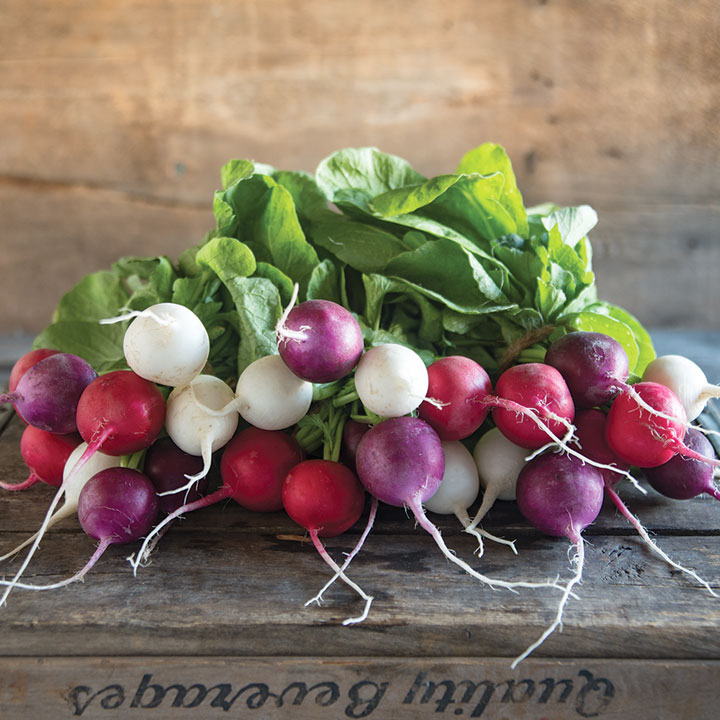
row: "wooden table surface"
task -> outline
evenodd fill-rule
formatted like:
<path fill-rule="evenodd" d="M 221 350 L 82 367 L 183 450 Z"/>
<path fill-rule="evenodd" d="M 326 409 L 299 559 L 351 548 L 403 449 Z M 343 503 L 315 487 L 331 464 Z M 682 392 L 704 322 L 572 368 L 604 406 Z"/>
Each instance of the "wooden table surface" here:
<path fill-rule="evenodd" d="M 714 680 L 720 667 L 720 600 L 651 553 L 624 519 L 608 505 L 587 532 L 585 578 L 566 608 L 562 632 L 555 632 L 531 657 L 512 670 L 509 663 L 552 622 L 560 593 L 551 589 L 512 592 L 488 589 L 444 559 L 430 538 L 399 509 L 381 507 L 375 528 L 351 567 L 351 577 L 376 599 L 366 622 L 345 628 L 341 620 L 360 611 L 363 603 L 341 583 L 331 587 L 322 606 L 303 607 L 328 579 L 330 572 L 297 526 L 282 514 L 251 514 L 231 502 L 188 515 L 163 538 L 150 564 L 134 578 L 126 558 L 136 547 L 111 547 L 84 582 L 46 593 L 14 592 L 0 613 L 0 718 L 58 717 L 222 717 L 291 718 L 480 716 L 496 718 L 712 718 L 720 695 Z M 545 537 L 529 528 L 512 503 L 497 503 L 484 527 L 500 536 L 517 539 L 518 558 L 506 547 L 487 542 L 483 559 L 472 560 L 473 542 L 452 519 L 433 516 L 449 545 L 484 574 L 506 580 L 538 580 L 570 576 L 567 540 Z M 679 502 L 623 487 L 623 496 L 662 548 L 676 561 L 694 569 L 720 591 L 719 505 L 710 498 Z M 43 542 L 24 579 L 33 583 L 52 583 L 78 570 L 96 546 L 72 519 L 64 521 Z M 0 548 L 12 547 L 38 528 L 53 491 L 37 486 L 24 493 L 0 495 Z M 18 449 L 22 424 L 8 413 L 0 439 L 0 479 L 19 482 L 26 474 Z M 348 533 L 325 543 L 335 558 L 351 548 L 361 530 L 361 522 Z"/>

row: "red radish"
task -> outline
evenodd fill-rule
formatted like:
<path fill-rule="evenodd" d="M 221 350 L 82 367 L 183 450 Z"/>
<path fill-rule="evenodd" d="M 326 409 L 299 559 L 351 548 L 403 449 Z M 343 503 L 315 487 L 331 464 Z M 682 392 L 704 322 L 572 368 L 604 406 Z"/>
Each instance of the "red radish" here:
<path fill-rule="evenodd" d="M 376 425 L 365 434 L 358 447 L 356 463 L 359 478 L 368 491 L 381 502 L 400 507 L 408 506 L 418 522 L 431 536 L 447 559 L 456 564 L 473 577 L 493 587 L 503 587 L 507 588 L 548 586 L 557 587 L 556 583 L 507 582 L 482 575 L 449 550 L 439 530 L 427 517 L 423 505 L 438 490 L 444 474 L 444 455 L 441 441 L 436 432 L 422 419 L 410 417 L 399 417 L 386 420 Z"/>
<path fill-rule="evenodd" d="M 366 602 L 364 610 L 360 616 L 346 619 L 344 625 L 361 622 L 367 617 L 373 597 L 368 595 L 355 583 L 346 576 L 344 572 L 330 556 L 319 537 L 333 537 L 343 533 L 358 521 L 363 511 L 365 496 L 363 487 L 353 472 L 340 463 L 328 460 L 307 460 L 293 467 L 283 483 L 282 498 L 285 509 L 292 519 L 307 530 L 316 549 L 322 558 L 348 586 L 355 590 Z"/>
<path fill-rule="evenodd" d="M 76 433 L 62 435 L 48 432 L 28 425 L 23 432 L 20 447 L 22 457 L 30 471 L 29 477 L 23 482 L 14 484 L 10 483 L 0 482 L 0 488 L 12 491 L 24 490 L 34 485 L 39 481 L 57 487 L 62 483 L 64 468 L 68 458 L 72 452 L 82 441 L 81 437 Z"/>
<path fill-rule="evenodd" d="M 278 323 L 277 331 L 278 341 L 278 352 L 289 369 L 301 379 L 315 383 L 331 382 L 342 378 L 350 373 L 359 360 L 364 348 L 362 332 L 356 318 L 341 305 L 327 300 L 309 300 L 293 307 L 297 294 L 297 284 L 291 302 Z"/>
<path fill-rule="evenodd" d="M 561 624 L 563 611 L 575 584 L 581 582 L 584 562 L 584 543 L 581 532 L 597 518 L 602 506 L 604 482 L 600 470 L 564 453 L 548 452 L 528 462 L 519 473 L 516 487 L 518 507 L 525 518 L 538 530 L 548 535 L 569 538 L 577 551 L 573 561 L 576 567 L 575 573 L 564 589 L 555 620 L 538 639 L 511 663 L 513 668 L 539 646 Z"/>
<path fill-rule="evenodd" d="M 12 393 L 16 390 L 18 382 L 28 369 L 42 360 L 52 355 L 58 354 L 61 351 L 47 348 L 37 348 L 29 351 L 19 358 L 12 367 L 8 382 L 8 392 Z M 15 409 L 18 416 L 23 422 L 26 422 L 16 408 Z"/>
<path fill-rule="evenodd" d="M 473 434 L 484 422 L 489 409 L 484 403 L 477 402 L 477 398 L 492 394 L 492 384 L 486 371 L 476 362 L 468 358 L 460 356 L 447 356 L 434 361 L 427 369 L 429 382 L 427 393 L 429 399 L 424 400 L 418 409 L 419 416 L 433 427 L 441 439 L 447 441 L 463 439 Z"/>
<path fill-rule="evenodd" d="M 271 431 L 250 427 L 236 435 L 224 449 L 220 466 L 221 475 L 225 483 L 233 488 L 233 498 L 242 506 L 249 510 L 257 512 L 274 512 L 283 509 L 282 489 L 285 478 L 290 470 L 304 459 L 304 453 L 294 438 L 281 431 Z"/>
<path fill-rule="evenodd" d="M 76 412 L 80 396 L 97 375 L 87 362 L 78 356 L 66 353 L 57 353 L 44 358 L 28 369 L 20 378 L 14 391 L 0 396 L 0 403 L 12 402 L 27 423 L 43 430 L 60 434 L 65 434 L 77 431 Z"/>
<path fill-rule="evenodd" d="M 664 464 L 676 454 L 696 459 L 714 465 L 720 465 L 720 460 L 705 457 L 685 446 L 682 442 L 687 428 L 687 418 L 683 407 L 676 395 L 668 388 L 657 383 L 642 382 L 632 386 L 642 402 L 656 412 L 649 412 L 631 395 L 623 393 L 614 400 L 609 412 L 606 427 L 606 438 L 608 445 L 621 460 L 632 466 L 643 468 L 655 467 Z"/>
<path fill-rule="evenodd" d="M 222 486 L 214 492 L 192 502 L 187 502 L 167 515 L 152 531 L 145 540 L 139 552 L 131 561 L 135 574 L 140 565 L 146 563 L 156 541 L 154 539 L 172 522 L 178 517 L 193 511 L 231 498 L 242 504 L 248 500 L 248 486 L 257 489 L 257 478 L 252 478 L 252 474 L 261 468 L 265 476 L 262 480 L 273 487 L 282 482 L 287 474 L 296 462 L 297 454 L 289 451 L 287 435 L 279 431 L 262 433 L 261 441 L 254 448 L 237 454 L 233 462 L 231 458 L 225 463 L 221 462 L 221 470 Z M 244 437 L 255 435 L 246 429 L 237 435 Z M 247 463 L 243 468 L 241 460 Z"/>
<path fill-rule="evenodd" d="M 126 544 L 139 539 L 149 532 L 157 518 L 159 506 L 154 486 L 146 476 L 134 469 L 116 467 L 104 470 L 93 476 L 81 491 L 78 503 L 78 517 L 83 530 L 91 537 L 100 541 L 98 547 L 84 567 L 74 575 L 62 581 L 46 585 L 33 585 L 2 580 L 1 584 L 32 590 L 48 590 L 60 588 L 83 578 L 111 544 Z"/>

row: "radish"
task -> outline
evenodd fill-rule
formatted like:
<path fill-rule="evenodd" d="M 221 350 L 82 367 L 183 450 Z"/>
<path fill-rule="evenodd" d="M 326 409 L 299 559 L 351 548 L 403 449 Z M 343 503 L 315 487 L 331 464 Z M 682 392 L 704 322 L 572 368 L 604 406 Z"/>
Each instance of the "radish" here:
<path fill-rule="evenodd" d="M 397 417 L 380 422 L 368 431 L 361 440 L 357 450 L 356 464 L 359 478 L 368 491 L 380 501 L 397 507 L 408 506 L 413 513 L 417 521 L 431 536 L 447 559 L 456 564 L 473 577 L 493 587 L 504 587 L 510 589 L 525 587 L 557 586 L 554 582 L 543 583 L 509 582 L 487 577 L 479 573 L 449 550 L 440 532 L 428 518 L 422 506 L 437 491 L 444 473 L 444 455 L 441 441 L 436 432 L 422 419 L 410 417 Z"/>
<path fill-rule="evenodd" d="M 108 468 L 121 466 L 122 458 L 106 455 L 100 452 L 95 453 L 79 471 L 75 472 L 74 467 L 77 461 L 87 448 L 87 443 L 81 442 L 70 454 L 66 460 L 63 472 L 63 481 L 65 481 L 63 505 L 50 516 L 44 528 L 44 532 L 60 521 L 77 513 L 77 504 L 81 490 L 90 478 L 97 473 Z M 36 541 L 42 535 L 39 531 L 9 552 L 0 557 L 0 561 L 5 560 Z"/>
<path fill-rule="evenodd" d="M 12 402 L 27 423 L 40 429 L 59 434 L 65 434 L 77 431 L 76 412 L 80 396 L 97 375 L 88 363 L 78 356 L 66 353 L 57 353 L 42 359 L 27 370 L 20 378 L 14 391 L 0 395 L 0 403 Z"/>
<path fill-rule="evenodd" d="M 480 486 L 477 466 L 473 456 L 460 441 L 442 441 L 445 466 L 442 480 L 437 490 L 424 504 L 425 509 L 433 513 L 445 515 L 454 514 L 468 533 L 472 534 L 477 538 L 479 545 L 476 552 L 479 558 L 483 551 L 483 536 L 493 540 L 510 546 L 516 552 L 514 543 L 497 537 L 483 530 L 478 530 L 471 526 L 468 509 L 476 500 Z"/>
<path fill-rule="evenodd" d="M 251 427 L 237 434 L 228 444 L 224 450 L 220 466 L 221 475 L 224 481 L 233 487 L 233 497 L 242 507 L 255 512 L 275 512 L 283 509 L 282 488 L 287 472 L 304 459 L 304 453 L 294 438 L 281 431 L 272 431 Z"/>
<path fill-rule="evenodd" d="M 676 455 L 662 465 L 646 469 L 645 476 L 650 485 L 658 492 L 667 497 L 679 500 L 684 500 L 696 497 L 704 493 L 708 494 L 720 501 L 720 492 L 713 481 L 714 475 L 712 468 L 706 463 L 680 455 Z M 712 445 L 705 436 L 694 428 L 689 428 L 686 433 L 684 440 L 685 445 L 691 450 L 709 458 L 715 458 L 715 453 Z"/>
<path fill-rule="evenodd" d="M 606 429 L 609 419 L 603 412 L 597 409 L 587 409 L 579 412 L 576 417 L 577 441 L 588 458 L 606 466 L 628 467 L 614 452 L 606 441 Z M 672 560 L 656 543 L 650 536 L 638 517 L 632 513 L 615 489 L 620 477 L 617 473 L 606 469 L 601 469 L 605 486 L 605 492 L 622 515 L 628 520 L 651 550 L 677 570 L 688 574 L 702 584 L 711 594 L 715 594 L 707 582 L 696 573 Z M 694 460 L 687 460 L 686 462 L 705 466 L 712 476 L 712 470 L 704 463 L 700 463 Z M 645 493 L 644 488 L 639 488 Z"/>
<path fill-rule="evenodd" d="M 142 311 L 135 311 L 113 318 L 101 320 L 101 325 L 134 319 L 125 332 L 123 343 L 124 356 L 129 367 L 140 377 L 159 384 L 175 387 L 187 384 L 202 371 L 207 362 L 210 344 L 208 334 L 202 322 L 194 312 L 185 306 L 174 303 L 165 302 L 154 305 Z"/>
<path fill-rule="evenodd" d="M 56 350 L 47 348 L 37 348 L 29 351 L 19 358 L 12 367 L 8 382 L 8 392 L 12 393 L 16 390 L 18 382 L 28 369 L 47 357 L 60 353 Z M 16 406 L 15 409 L 16 413 L 21 420 L 27 424 L 18 411 Z"/>
<path fill-rule="evenodd" d="M 340 456 L 341 460 L 351 469 L 355 469 L 355 462 L 357 447 L 364 434 L 369 430 L 372 425 L 348 419 L 343 426 Z"/>
<path fill-rule="evenodd" d="M 659 383 L 669 388 L 677 395 L 685 410 L 689 422 L 694 420 L 703 410 L 709 399 L 720 397 L 720 387 L 709 383 L 705 374 L 695 363 L 687 358 L 677 355 L 666 355 L 657 358 L 648 365 L 643 375 L 643 381 Z"/>
<path fill-rule="evenodd" d="M 433 427 L 442 440 L 460 440 L 470 436 L 481 426 L 487 415 L 489 408 L 483 403 L 477 402 L 477 398 L 487 396 L 492 393 L 491 381 L 486 371 L 476 362 L 468 358 L 460 356 L 447 356 L 434 361 L 427 369 L 429 383 L 427 394 L 432 400 L 424 400 L 418 408 L 418 415 Z"/>
<path fill-rule="evenodd" d="M 687 426 L 685 410 L 674 392 L 660 383 L 642 382 L 633 386 L 639 401 L 632 395 L 624 393 L 615 398 L 611 406 L 606 425 L 606 438 L 608 445 L 620 459 L 630 465 L 641 468 L 648 468 L 662 465 L 676 454 L 693 458 L 716 466 L 720 464 L 720 460 L 705 457 L 685 446 L 683 442 Z M 645 410 L 645 405 L 650 406 L 652 412 Z"/>
<path fill-rule="evenodd" d="M 373 598 L 365 593 L 360 587 L 346 576 L 344 572 L 331 557 L 319 537 L 334 537 L 343 533 L 358 521 L 364 508 L 365 493 L 363 487 L 353 472 L 341 463 L 328 460 L 313 459 L 304 461 L 292 468 L 285 479 L 282 488 L 282 500 L 286 511 L 293 520 L 307 530 L 316 549 L 322 558 L 346 584 L 358 593 L 366 601 L 363 613 L 359 616 L 344 620 L 343 625 L 359 623 L 367 617 Z M 321 598 L 323 590 L 315 599 Z"/>
<path fill-rule="evenodd" d="M 187 484 L 170 492 L 176 493 L 189 489 L 199 480 L 207 475 L 211 467 L 213 453 L 227 444 L 237 429 L 239 418 L 236 411 L 222 415 L 205 412 L 208 408 L 212 411 L 218 411 L 234 400 L 234 392 L 225 382 L 211 375 L 199 375 L 189 384 L 173 389 L 167 400 L 165 423 L 167 433 L 174 443 L 183 451 L 191 455 L 202 456 L 203 466 L 200 472 L 189 476 Z"/>
<path fill-rule="evenodd" d="M 222 483 L 221 487 L 212 493 L 192 502 L 187 502 L 167 515 L 148 535 L 136 556 L 128 558 L 136 575 L 139 566 L 146 563 L 155 544 L 155 539 L 172 522 L 181 515 L 232 498 L 241 504 L 248 501 L 258 501 L 257 490 L 260 486 L 272 488 L 278 487 L 295 464 L 298 456 L 296 452 L 289 451 L 288 436 L 280 431 L 259 435 L 251 433 L 247 429 L 240 432 L 237 437 L 254 436 L 256 441 L 254 447 L 238 453 L 233 452 L 226 463 L 221 462 L 220 468 Z"/>
<path fill-rule="evenodd" d="M 21 453 L 23 459 L 30 470 L 30 476 L 23 482 L 14 484 L 10 483 L 0 482 L 0 488 L 12 491 L 25 490 L 40 481 L 58 488 L 63 478 L 63 470 L 67 460 L 72 451 L 83 441 L 77 433 L 66 434 L 62 435 L 48 432 L 28 425 L 23 432 L 20 445 Z"/>
<path fill-rule="evenodd" d="M 33 585 L 4 580 L 0 584 L 31 590 L 47 590 L 56 589 L 80 580 L 95 564 L 109 546 L 113 544 L 126 544 L 139 539 L 150 531 L 158 515 L 159 505 L 155 489 L 149 479 L 139 471 L 129 468 L 112 467 L 95 474 L 83 487 L 78 500 L 78 517 L 82 528 L 89 536 L 100 541 L 98 547 L 84 567 L 74 575 L 62 581 L 46 585 Z"/>
<path fill-rule="evenodd" d="M 577 409 L 591 408 L 608 403 L 621 391 L 628 388 L 629 361 L 626 352 L 614 338 L 601 333 L 594 332 L 576 331 L 567 334 L 551 344 L 545 355 L 545 363 L 555 368 L 561 373 L 567 384 Z"/>
<path fill-rule="evenodd" d="M 581 582 L 584 562 L 584 541 L 582 537 L 582 531 L 596 519 L 602 506 L 604 482 L 599 470 L 575 457 L 562 453 L 548 452 L 528 462 L 519 474 L 516 487 L 518 508 L 525 518 L 539 531 L 552 536 L 567 537 L 577 550 L 573 560 L 575 573 L 566 586 L 560 601 L 555 620 L 536 641 L 513 661 L 513 668 L 543 643 L 546 638 L 561 624 L 563 611 L 574 586 Z"/>
<path fill-rule="evenodd" d="M 498 428 L 493 428 L 484 434 L 475 445 L 473 452 L 473 456 L 479 475 L 479 480 L 484 490 L 482 502 L 467 530 L 475 528 L 490 510 L 496 500 L 511 501 L 516 500 L 516 489 L 517 477 L 525 464 L 528 453 L 526 449 L 514 444 L 503 435 Z"/>
<path fill-rule="evenodd" d="M 347 376 L 356 365 L 362 354 L 364 346 L 362 332 L 356 318 L 341 305 L 327 300 L 309 300 L 293 307 L 299 289 L 296 283 L 291 301 L 277 325 L 278 351 L 284 362 L 293 373 L 304 380 L 315 383 L 331 382 Z"/>
<path fill-rule="evenodd" d="M 133 454 L 150 446 L 162 430 L 165 413 L 165 402 L 157 386 L 128 370 L 112 371 L 96 378 L 85 388 L 77 404 L 77 429 L 88 445 L 63 480 L 50 505 L 29 552 L 15 576 L 6 588 L 0 600 L 1 607 L 32 558 L 46 530 L 61 496 L 74 474 L 78 472 L 96 452 L 101 451 L 108 455 L 119 456 Z M 62 356 L 56 355 L 45 359 L 29 370 L 21 382 L 39 366 Z"/>
<path fill-rule="evenodd" d="M 268 355 L 255 360 L 241 374 L 236 387 L 236 399 L 233 404 L 245 421 L 254 426 L 266 430 L 281 430 L 296 424 L 308 411 L 312 402 L 313 388 L 312 383 L 298 378 L 285 364 L 280 355 Z"/>
<path fill-rule="evenodd" d="M 392 418 L 406 415 L 416 409 L 426 397 L 429 383 L 428 372 L 420 356 L 414 351 L 406 346 L 395 344 L 385 344 L 370 348 L 361 358 L 355 371 L 355 387 L 360 400 L 366 409 L 384 418 Z"/>

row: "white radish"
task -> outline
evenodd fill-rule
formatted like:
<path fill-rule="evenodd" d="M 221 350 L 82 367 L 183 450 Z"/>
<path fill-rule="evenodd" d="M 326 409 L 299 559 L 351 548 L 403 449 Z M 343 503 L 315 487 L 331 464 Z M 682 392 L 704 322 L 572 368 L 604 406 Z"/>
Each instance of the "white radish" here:
<path fill-rule="evenodd" d="M 445 467 L 442 480 L 437 490 L 424 504 L 425 508 L 431 512 L 444 515 L 454 514 L 466 530 L 471 523 L 468 513 L 468 509 L 475 501 L 478 495 L 480 484 L 477 467 L 472 455 L 466 447 L 459 441 L 444 441 L 442 444 L 445 461 Z M 511 546 L 515 552 L 514 544 L 490 534 L 483 530 L 472 529 L 467 531 L 476 537 L 479 543 L 478 555 L 482 555 L 483 547 L 482 536 Z"/>
<path fill-rule="evenodd" d="M 418 354 L 408 347 L 396 344 L 385 344 L 370 348 L 361 358 L 355 371 L 355 385 L 359 398 L 366 409 L 384 418 L 392 418 L 404 416 L 416 409 L 426 397 L 429 384 L 427 368 Z"/>
<path fill-rule="evenodd" d="M 686 412 L 688 421 L 694 420 L 703 410 L 709 399 L 720 397 L 720 386 L 710 384 L 704 372 L 698 365 L 688 358 L 678 355 L 665 355 L 657 358 L 648 365 L 642 377 L 643 382 L 653 382 L 663 385 L 673 391 L 679 398 Z"/>
<path fill-rule="evenodd" d="M 289 370 L 279 355 L 268 355 L 254 361 L 241 374 L 236 387 L 236 398 L 234 406 L 243 418 L 253 426 L 266 430 L 282 430 L 295 424 L 306 415 L 312 402 L 313 387 L 311 383 L 301 379 Z"/>
<path fill-rule="evenodd" d="M 209 355 L 209 337 L 203 324 L 196 314 L 186 307 L 175 303 L 160 303 L 141 311 L 136 311 L 100 321 L 103 325 L 135 318 L 124 334 L 123 349 L 127 364 L 136 374 L 150 381 L 173 387 L 183 386 L 199 375 L 205 366 Z"/>
<path fill-rule="evenodd" d="M 117 467 L 121 465 L 122 458 L 106 455 L 100 452 L 94 453 L 81 469 L 71 474 L 73 468 L 78 460 L 87 448 L 87 443 L 83 442 L 70 454 L 65 464 L 63 474 L 63 481 L 67 480 L 64 492 L 64 504 L 52 514 L 46 526 L 46 530 L 60 521 L 77 513 L 79 496 L 81 491 L 90 478 L 100 471 L 112 467 Z M 34 542 L 39 535 L 39 531 L 11 551 L 0 557 L 0 561 L 7 559 Z"/>
<path fill-rule="evenodd" d="M 188 477 L 189 484 L 163 494 L 168 494 L 188 490 L 196 482 L 207 475 L 210 469 L 213 453 L 228 443 L 236 431 L 239 420 L 237 412 L 217 413 L 234 400 L 234 394 L 231 388 L 220 379 L 210 375 L 199 375 L 189 384 L 174 389 L 167 399 L 165 424 L 167 432 L 172 441 L 183 451 L 189 454 L 203 457 L 203 469 L 198 473 Z"/>
<path fill-rule="evenodd" d="M 505 437 L 499 429 L 493 428 L 482 436 L 474 448 L 473 455 L 479 474 L 480 483 L 484 489 L 483 500 L 472 522 L 466 529 L 470 531 L 477 526 L 490 509 L 496 500 L 511 501 L 516 500 L 516 487 L 518 475 L 526 463 L 529 451 L 515 444 Z"/>

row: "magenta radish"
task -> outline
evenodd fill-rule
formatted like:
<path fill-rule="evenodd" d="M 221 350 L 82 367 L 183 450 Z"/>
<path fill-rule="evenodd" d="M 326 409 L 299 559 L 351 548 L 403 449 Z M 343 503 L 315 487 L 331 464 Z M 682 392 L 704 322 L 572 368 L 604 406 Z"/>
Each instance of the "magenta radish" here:
<path fill-rule="evenodd" d="M 21 491 L 33 486 L 39 481 L 57 487 L 62 483 L 64 467 L 68 458 L 72 452 L 82 441 L 81 437 L 76 433 L 62 435 L 48 432 L 28 425 L 23 432 L 20 445 L 21 454 L 30 471 L 28 478 L 23 482 L 14 484 L 10 483 L 0 482 L 0 488 L 11 491 Z"/>
<path fill-rule="evenodd" d="M 545 355 L 545 363 L 555 368 L 561 373 L 567 384 L 577 409 L 587 409 L 608 403 L 621 391 L 628 387 L 629 362 L 627 354 L 620 344 L 612 337 L 596 332 L 577 331 L 569 333 L 551 344 Z"/>
<path fill-rule="evenodd" d="M 242 448 L 243 440 L 238 441 L 242 451 L 238 453 L 232 452 L 227 462 L 220 464 L 222 484 L 219 489 L 193 502 L 187 502 L 167 515 L 152 531 L 146 538 L 137 555 L 130 559 L 135 575 L 139 566 L 145 564 L 148 560 L 157 538 L 171 522 L 182 515 L 232 498 L 240 504 L 258 502 L 258 487 L 273 488 L 272 493 L 281 485 L 288 473 L 295 464 L 298 456 L 288 441 L 288 436 L 280 431 L 266 432 L 259 436 L 254 430 L 246 429 L 236 435 L 243 438 L 255 437 L 256 441 L 251 447 Z"/>
<path fill-rule="evenodd" d="M 359 623 L 367 617 L 373 598 L 365 593 L 357 584 L 350 580 L 329 554 L 319 537 L 334 537 L 343 533 L 358 521 L 364 509 L 365 495 L 363 487 L 354 473 L 341 463 L 328 460 L 313 459 L 304 461 L 292 468 L 286 477 L 282 487 L 282 500 L 286 511 L 293 520 L 308 531 L 314 546 L 322 558 L 342 580 L 366 601 L 362 615 L 342 621 L 344 625 Z"/>
<path fill-rule="evenodd" d="M 720 492 L 714 483 L 714 473 L 711 467 L 706 463 L 680 455 L 676 455 L 662 465 L 646 469 L 645 476 L 648 482 L 656 491 L 669 498 L 680 500 L 690 499 L 705 493 L 720 501 Z M 715 453 L 712 445 L 705 436 L 694 428 L 690 428 L 686 432 L 683 443 L 691 450 L 709 458 L 715 458 Z"/>
<path fill-rule="evenodd" d="M 0 561 L 5 560 L 42 537 L 43 533 L 62 520 L 76 514 L 78 501 L 81 490 L 90 478 L 102 470 L 113 467 L 119 467 L 122 461 L 121 457 L 108 456 L 100 452 L 95 453 L 79 471 L 75 472 L 74 468 L 78 460 L 87 448 L 87 443 L 81 442 L 70 454 L 66 460 L 62 475 L 64 486 L 63 505 L 59 508 L 48 518 L 43 531 L 39 531 L 9 552 L 0 557 Z"/>
<path fill-rule="evenodd" d="M 564 453 L 547 452 L 528 462 L 519 474 L 516 488 L 518 508 L 525 518 L 539 531 L 550 536 L 567 537 L 577 550 L 573 560 L 575 572 L 565 588 L 559 604 L 555 620 L 536 641 L 513 661 L 513 668 L 536 649 L 561 624 L 563 611 L 574 586 L 581 582 L 584 563 L 584 541 L 581 533 L 597 518 L 602 506 L 604 483 L 602 475 L 598 469 Z"/>
<path fill-rule="evenodd" d="M 703 410 L 709 399 L 720 397 L 720 387 L 709 383 L 705 374 L 699 366 L 687 358 L 677 355 L 666 355 L 657 358 L 648 365 L 643 374 L 643 381 L 658 383 L 667 387 L 675 393 L 684 407 L 688 421 L 695 420 Z"/>
<path fill-rule="evenodd" d="M 297 292 L 296 284 L 292 301 L 278 323 L 277 330 L 278 351 L 288 368 L 301 379 L 314 383 L 323 383 L 338 380 L 349 374 L 356 365 L 362 354 L 364 346 L 362 332 L 356 318 L 341 305 L 327 300 L 309 300 L 293 307 Z"/>
<path fill-rule="evenodd" d="M 371 425 L 350 419 L 348 419 L 343 426 L 340 456 L 341 460 L 351 469 L 355 469 L 355 462 L 357 447 L 364 434 L 370 429 Z"/>
<path fill-rule="evenodd" d="M 77 431 L 76 412 L 80 396 L 97 375 L 87 362 L 78 356 L 66 353 L 58 353 L 49 356 L 31 366 L 20 378 L 14 391 L 0 395 L 0 403 L 12 402 L 26 423 L 46 431 L 61 434 L 71 433 Z"/>
<path fill-rule="evenodd" d="M 447 356 L 434 361 L 427 369 L 429 383 L 427 393 L 429 400 L 424 400 L 418 409 L 419 416 L 433 427 L 442 440 L 459 440 L 469 437 L 481 426 L 487 415 L 489 408 L 481 402 L 477 402 L 477 398 L 487 396 L 492 393 L 491 381 L 486 371 L 476 362 L 468 358 L 460 356 Z"/>
<path fill-rule="evenodd" d="M 606 440 L 609 447 L 621 460 L 629 465 L 641 468 L 649 468 L 664 464 L 676 454 L 697 459 L 715 466 L 720 465 L 720 460 L 705 457 L 682 444 L 687 426 L 685 410 L 677 397 L 667 386 L 649 382 L 642 382 L 632 386 L 643 405 L 632 395 L 624 393 L 615 398 L 611 406 L 606 424 Z M 646 411 L 645 405 L 649 406 L 654 412 Z"/>
<path fill-rule="evenodd" d="M 493 428 L 484 434 L 475 445 L 473 452 L 473 458 L 478 470 L 479 480 L 484 490 L 481 504 L 467 529 L 471 530 L 479 524 L 492 507 L 496 500 L 511 501 L 516 500 L 516 485 L 518 476 L 525 464 L 528 453 L 526 449 L 514 444 L 503 435 L 498 428 Z"/>
<path fill-rule="evenodd" d="M 230 407 L 234 407 L 248 424 L 266 430 L 283 430 L 295 424 L 306 415 L 312 402 L 313 387 L 311 383 L 297 377 L 285 364 L 280 355 L 269 355 L 258 359 L 249 365 L 241 374 L 236 387 L 236 399 Z"/>
<path fill-rule="evenodd" d="M 209 338 L 203 323 L 193 311 L 182 305 L 167 302 L 154 305 L 142 311 L 137 311 L 99 321 L 104 324 L 119 322 L 134 318 L 124 334 L 123 349 L 127 365 L 140 377 L 159 384 L 175 387 L 187 384 L 203 370 L 209 355 Z"/>
<path fill-rule="evenodd" d="M 460 567 L 473 577 L 493 587 L 504 587 L 510 589 L 525 587 L 557 586 L 554 582 L 542 583 L 508 582 L 483 576 L 448 549 L 440 532 L 426 515 L 423 506 L 439 487 L 444 473 L 444 455 L 441 441 L 436 432 L 422 419 L 410 417 L 397 417 L 378 423 L 365 434 L 358 447 L 356 461 L 358 476 L 371 495 L 380 501 L 398 507 L 409 506 L 420 526 L 430 534 L 447 559 Z"/>
<path fill-rule="evenodd" d="M 385 344 L 370 348 L 361 358 L 355 371 L 355 387 L 359 398 L 366 410 L 385 418 L 393 418 L 406 415 L 416 409 L 423 401 L 427 395 L 429 381 L 426 367 L 419 355 L 408 347 L 396 344 Z"/>
<path fill-rule="evenodd" d="M 12 393 L 16 390 L 18 382 L 28 369 L 47 357 L 60 353 L 56 350 L 47 348 L 37 348 L 29 351 L 19 358 L 12 367 L 8 381 L 8 392 Z M 15 406 L 15 411 L 20 419 L 25 422 L 21 415 Z"/>
<path fill-rule="evenodd" d="M 159 505 L 154 486 L 146 476 L 135 469 L 112 467 L 95 474 L 82 489 L 78 501 L 78 516 L 81 526 L 87 535 L 100 541 L 96 550 L 84 567 L 74 575 L 62 581 L 46 585 L 34 585 L 2 581 L 3 584 L 30 590 L 50 590 L 62 587 L 82 579 L 95 564 L 109 546 L 115 544 L 128 544 L 141 538 L 150 531 L 157 518 Z"/>
<path fill-rule="evenodd" d="M 219 470 L 224 482 L 233 487 L 233 497 L 242 507 L 255 512 L 275 512 L 283 509 L 282 489 L 287 473 L 304 459 L 304 453 L 294 438 L 281 431 L 272 431 L 251 427 L 240 431 L 224 449 Z"/>
<path fill-rule="evenodd" d="M 483 536 L 503 544 L 507 544 L 516 552 L 514 543 L 497 537 L 483 530 L 479 530 L 470 527 L 471 523 L 467 510 L 476 500 L 480 487 L 479 473 L 473 456 L 460 441 L 443 441 L 444 471 L 441 483 L 436 491 L 424 504 L 425 510 L 434 513 L 444 515 L 454 514 L 466 531 L 475 536 L 479 544 L 476 553 L 480 558 L 484 550 Z"/>
<path fill-rule="evenodd" d="M 239 420 L 237 412 L 218 414 L 223 408 L 234 400 L 235 396 L 231 388 L 220 379 L 211 375 L 199 375 L 189 384 L 173 389 L 167 400 L 165 422 L 166 431 L 174 443 L 182 450 L 190 455 L 201 456 L 203 460 L 203 466 L 200 472 L 188 477 L 186 485 L 171 491 L 175 493 L 190 489 L 196 482 L 207 475 L 211 467 L 213 453 L 226 445 L 235 433 Z"/>

